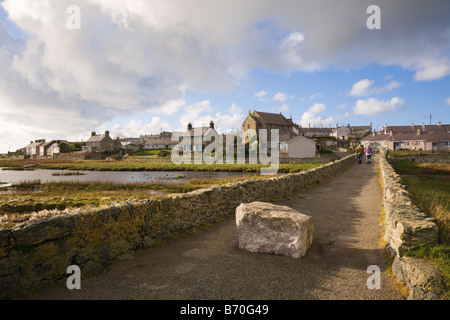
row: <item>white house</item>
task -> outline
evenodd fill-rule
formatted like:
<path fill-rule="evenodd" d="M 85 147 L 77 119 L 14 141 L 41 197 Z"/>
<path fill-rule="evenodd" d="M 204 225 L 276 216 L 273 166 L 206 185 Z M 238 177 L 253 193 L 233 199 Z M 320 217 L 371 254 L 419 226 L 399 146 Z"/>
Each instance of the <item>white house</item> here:
<path fill-rule="evenodd" d="M 298 136 L 286 141 L 280 142 L 280 156 L 286 155 L 290 158 L 312 158 L 316 156 L 317 150 L 317 145 L 315 141 L 309 139 L 302 136 Z"/>

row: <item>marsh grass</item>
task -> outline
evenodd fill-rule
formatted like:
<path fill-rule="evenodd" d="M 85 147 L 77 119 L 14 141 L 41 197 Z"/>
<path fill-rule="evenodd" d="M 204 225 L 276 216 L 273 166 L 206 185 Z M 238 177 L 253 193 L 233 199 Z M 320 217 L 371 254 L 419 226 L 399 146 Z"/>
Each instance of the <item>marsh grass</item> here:
<path fill-rule="evenodd" d="M 261 179 L 268 176 L 259 176 L 251 174 L 239 177 L 221 178 L 194 178 L 185 183 L 171 183 L 163 182 L 141 183 L 136 182 L 123 184 L 110 182 L 81 182 L 77 181 L 67 182 L 47 182 L 43 183 L 39 180 L 25 181 L 11 185 L 0 193 L 0 226 L 9 225 L 27 220 L 32 216 L 36 216 L 37 212 L 46 211 L 48 215 L 53 211 L 63 210 L 67 208 L 97 207 L 131 199 L 142 200 L 156 198 L 172 194 L 185 193 L 204 188 L 240 181 L 252 179 Z"/>

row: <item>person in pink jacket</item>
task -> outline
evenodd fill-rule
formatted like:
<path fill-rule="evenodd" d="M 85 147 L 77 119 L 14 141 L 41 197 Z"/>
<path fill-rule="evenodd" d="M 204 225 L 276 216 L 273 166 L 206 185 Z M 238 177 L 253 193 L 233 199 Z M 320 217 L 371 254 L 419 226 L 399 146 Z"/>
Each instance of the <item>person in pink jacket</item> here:
<path fill-rule="evenodd" d="M 367 146 L 364 151 L 366 155 L 367 160 L 367 164 L 371 164 L 371 162 L 372 150 L 370 146 Z"/>

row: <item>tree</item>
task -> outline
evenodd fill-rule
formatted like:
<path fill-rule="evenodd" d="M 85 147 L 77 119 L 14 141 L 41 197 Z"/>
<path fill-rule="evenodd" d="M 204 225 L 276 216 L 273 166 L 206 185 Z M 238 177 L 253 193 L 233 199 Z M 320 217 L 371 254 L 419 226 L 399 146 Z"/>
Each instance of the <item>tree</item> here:
<path fill-rule="evenodd" d="M 74 142 L 76 143 L 72 143 L 71 146 L 70 145 L 72 151 L 81 151 L 82 149 L 82 144 L 78 142 Z"/>
<path fill-rule="evenodd" d="M 61 154 L 62 153 L 70 153 L 71 151 L 71 149 L 69 145 L 65 142 L 62 142 L 58 143 L 58 148 Z"/>

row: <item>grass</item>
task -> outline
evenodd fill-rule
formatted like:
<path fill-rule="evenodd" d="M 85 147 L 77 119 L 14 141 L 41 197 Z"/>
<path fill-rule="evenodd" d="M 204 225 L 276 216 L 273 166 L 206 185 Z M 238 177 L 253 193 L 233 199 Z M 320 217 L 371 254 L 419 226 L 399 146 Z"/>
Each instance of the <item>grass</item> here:
<path fill-rule="evenodd" d="M 422 156 L 443 157 L 448 157 L 450 156 L 450 152 L 446 151 L 436 152 L 437 151 L 432 151 L 412 150 L 399 150 L 391 151 L 393 150 L 388 150 L 387 152 L 387 156 L 390 157 L 399 157 L 418 156 Z"/>
<path fill-rule="evenodd" d="M 133 154 L 133 156 L 157 156 L 158 154 L 161 150 L 141 150 L 143 151 L 139 151 Z M 163 150 L 170 154 L 173 151 L 171 150 Z"/>
<path fill-rule="evenodd" d="M 442 245 L 434 247 L 423 247 L 408 251 L 404 254 L 407 256 L 419 258 L 433 262 L 442 272 L 446 286 L 444 293 L 441 295 L 441 299 L 450 300 L 450 246 Z"/>

